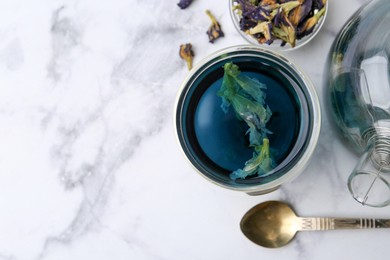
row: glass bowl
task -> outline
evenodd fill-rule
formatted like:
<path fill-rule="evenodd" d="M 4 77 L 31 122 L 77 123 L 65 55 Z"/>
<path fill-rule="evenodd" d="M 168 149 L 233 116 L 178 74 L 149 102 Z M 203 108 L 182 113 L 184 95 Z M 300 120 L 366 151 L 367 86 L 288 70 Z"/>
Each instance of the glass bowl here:
<path fill-rule="evenodd" d="M 216 52 L 197 64 L 191 71 L 183 83 L 178 95 L 175 108 L 174 119 L 176 135 L 180 146 L 185 156 L 193 167 L 204 177 L 213 183 L 226 188 L 245 192 L 252 195 L 265 193 L 275 190 L 283 183 L 291 180 L 300 174 L 308 162 L 316 146 L 320 131 L 321 119 L 320 108 L 317 95 L 311 82 L 293 63 L 275 52 L 251 45 L 245 45 L 232 47 Z M 244 167 L 245 162 L 252 157 L 253 150 L 248 146 L 248 136 L 243 122 L 238 120 L 234 112 L 224 113 L 221 108 L 221 98 L 216 94 L 222 82 L 223 72 L 223 65 L 228 62 L 232 62 L 238 65 L 241 71 L 256 76 L 259 81 L 267 85 L 266 94 L 266 102 L 273 114 L 266 127 L 272 132 L 269 136 L 271 150 L 276 151 L 275 156 L 276 167 L 265 176 L 255 176 L 245 179 L 232 180 L 229 176 L 231 172 Z"/>
<path fill-rule="evenodd" d="M 233 0 L 229 0 L 229 9 L 231 18 L 235 27 L 238 32 L 248 43 L 268 49 L 276 51 L 286 51 L 295 50 L 303 46 L 312 40 L 318 33 L 321 29 L 326 19 L 328 11 L 328 6 L 329 0 L 326 2 L 325 6 L 326 10 L 324 14 L 316 25 L 312 33 L 296 41 L 295 47 L 291 47 L 287 42 L 284 46 L 281 45 L 282 41 L 278 39 L 275 39 L 272 44 L 269 45 L 265 43 L 263 44 L 259 43 L 256 38 L 246 33 L 240 29 L 240 17 L 232 7 L 238 4 Z"/>

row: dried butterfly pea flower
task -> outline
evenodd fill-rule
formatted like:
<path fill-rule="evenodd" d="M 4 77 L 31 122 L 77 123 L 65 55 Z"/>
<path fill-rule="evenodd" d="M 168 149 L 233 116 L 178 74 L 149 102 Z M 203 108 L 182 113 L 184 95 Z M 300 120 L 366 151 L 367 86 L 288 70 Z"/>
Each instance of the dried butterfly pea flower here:
<path fill-rule="evenodd" d="M 275 8 L 278 3 L 276 0 L 262 0 L 260 3 L 261 6 L 268 6 L 273 8 L 274 6 Z"/>
<path fill-rule="evenodd" d="M 296 35 L 295 28 L 291 22 L 288 18 L 286 12 L 285 12 L 280 8 L 277 12 L 273 20 L 273 23 L 271 29 L 271 35 L 273 38 L 277 38 L 283 41 L 284 42 L 289 43 L 293 48 L 295 45 L 296 39 Z M 261 41 L 258 42 L 262 43 Z"/>
<path fill-rule="evenodd" d="M 192 69 L 192 65 L 194 54 L 193 50 L 192 49 L 192 45 L 189 43 L 185 44 L 180 45 L 180 49 L 179 54 L 181 58 L 185 60 L 187 64 L 188 70 L 190 70 Z"/>
<path fill-rule="evenodd" d="M 240 8 L 242 11 L 242 16 L 247 18 L 248 14 L 255 12 L 257 5 L 254 4 L 247 0 L 236 0 L 237 4 L 238 2 L 237 8 Z"/>
<path fill-rule="evenodd" d="M 253 11 L 246 13 L 246 16 L 253 20 L 258 21 L 267 21 L 271 19 L 271 14 L 269 10 L 261 6 L 257 6 Z"/>
<path fill-rule="evenodd" d="M 180 1 L 177 5 L 182 9 L 184 9 L 188 7 L 192 2 L 192 0 L 180 0 Z"/>
<path fill-rule="evenodd" d="M 263 37 L 262 37 L 258 39 L 260 43 L 265 43 L 269 41 L 272 41 L 272 23 L 270 22 L 260 22 L 254 27 L 253 27 L 247 31 L 247 33 L 252 35 L 261 33 Z"/>
<path fill-rule="evenodd" d="M 314 0 L 313 7 L 313 9 L 317 9 L 318 10 L 322 9 L 325 5 L 327 0 Z"/>
<path fill-rule="evenodd" d="M 257 21 L 250 18 L 248 15 L 249 14 L 254 12 L 256 8 L 256 5 L 246 0 L 236 0 L 237 5 L 236 5 L 232 8 L 234 9 L 236 13 L 238 13 L 241 18 L 240 21 L 240 29 L 243 31 L 249 30 L 248 29 L 257 25 Z"/>
<path fill-rule="evenodd" d="M 285 31 L 287 32 L 288 38 L 287 43 L 288 43 L 293 47 L 295 47 L 296 41 L 296 29 L 295 27 L 288 18 L 286 14 L 282 23 L 282 24 L 281 28 Z"/>
<path fill-rule="evenodd" d="M 293 10 L 292 11 L 289 16 L 289 18 L 293 25 L 296 26 L 300 23 L 309 15 L 312 10 L 313 2 L 313 0 L 303 0 L 299 1 L 301 2 L 299 6 Z"/>
<path fill-rule="evenodd" d="M 282 40 L 282 45 L 289 43 L 293 48 L 295 45 L 297 40 L 311 33 L 323 14 L 317 7 L 321 7 L 321 11 L 325 6 L 327 0 L 259 0 L 257 5 L 256 1 L 248 0 L 235 0 L 236 5 L 234 7 L 235 12 L 240 16 L 240 29 L 256 38 L 259 43 L 264 43 L 271 44 L 275 38 Z M 269 22 L 270 24 L 271 36 L 268 35 L 268 31 L 263 23 L 264 22 Z"/>
<path fill-rule="evenodd" d="M 255 26 L 259 23 L 254 20 L 243 18 L 240 20 L 240 28 L 242 31 L 246 31 L 250 29 L 251 28 L 255 27 Z"/>
<path fill-rule="evenodd" d="M 326 10 L 326 9 L 325 5 L 322 9 L 317 12 L 311 17 L 304 22 L 302 26 L 298 27 L 298 37 L 301 38 L 313 32 L 315 26 L 318 22 L 319 20 L 324 14 Z"/>
<path fill-rule="evenodd" d="M 296 1 L 294 0 L 277 0 L 278 3 L 285 3 L 293 1 Z"/>
<path fill-rule="evenodd" d="M 209 38 L 209 42 L 214 43 L 215 40 L 219 38 L 224 36 L 224 34 L 222 30 L 220 25 L 216 19 L 209 10 L 206 10 L 206 14 L 208 15 L 211 20 L 212 23 L 209 28 L 207 32 L 207 34 Z"/>
<path fill-rule="evenodd" d="M 279 10 L 281 10 L 286 14 L 288 15 L 291 11 L 300 5 L 300 2 L 298 1 L 291 1 L 279 5 L 274 8 L 272 14 L 273 14 L 272 18 Z"/>

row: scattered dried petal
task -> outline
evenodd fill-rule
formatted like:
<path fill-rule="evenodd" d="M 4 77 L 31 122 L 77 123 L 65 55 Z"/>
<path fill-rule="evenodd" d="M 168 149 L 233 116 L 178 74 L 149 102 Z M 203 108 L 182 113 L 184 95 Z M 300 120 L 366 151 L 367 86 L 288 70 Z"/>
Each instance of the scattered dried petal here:
<path fill-rule="evenodd" d="M 194 53 L 192 49 L 192 45 L 189 43 L 185 44 L 180 45 L 180 49 L 179 54 L 181 58 L 185 60 L 187 64 L 188 70 L 191 70 L 192 68 L 192 60 L 193 62 Z"/>
<path fill-rule="evenodd" d="M 180 1 L 177 5 L 182 9 L 184 9 L 188 7 L 192 2 L 192 0 L 180 0 Z"/>
<path fill-rule="evenodd" d="M 216 19 L 209 10 L 206 10 L 206 14 L 208 15 L 211 20 L 212 23 L 207 32 L 207 34 L 209 38 L 209 42 L 214 43 L 215 40 L 219 38 L 224 36 L 224 34 L 222 30 L 220 25 Z"/>

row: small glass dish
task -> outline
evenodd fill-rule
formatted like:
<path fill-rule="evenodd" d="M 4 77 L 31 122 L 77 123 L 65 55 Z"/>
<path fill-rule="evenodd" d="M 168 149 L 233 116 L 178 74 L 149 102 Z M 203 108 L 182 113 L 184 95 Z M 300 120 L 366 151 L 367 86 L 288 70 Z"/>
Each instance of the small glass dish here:
<path fill-rule="evenodd" d="M 295 50 L 305 45 L 309 42 L 318 34 L 322 27 L 326 19 L 328 11 L 328 4 L 329 0 L 326 1 L 325 8 L 326 8 L 325 12 L 318 22 L 315 26 L 314 30 L 308 35 L 296 41 L 295 47 L 291 47 L 288 43 L 283 44 L 282 40 L 276 38 L 271 44 L 263 43 L 264 44 L 259 43 L 257 39 L 253 36 L 246 33 L 240 29 L 240 18 L 236 11 L 232 8 L 238 4 L 235 0 L 229 0 L 229 9 L 231 18 L 235 28 L 238 32 L 248 43 L 268 49 L 276 51 L 288 51 Z"/>
<path fill-rule="evenodd" d="M 253 195 L 266 193 L 275 190 L 282 184 L 293 179 L 301 173 L 308 162 L 316 146 L 320 131 L 321 119 L 319 101 L 314 87 L 309 79 L 290 61 L 276 53 L 262 48 L 249 45 L 243 45 L 224 49 L 213 54 L 197 64 L 191 71 L 183 83 L 176 102 L 174 118 L 176 135 L 180 146 L 185 156 L 193 167 L 204 177 L 213 183 L 226 188 L 245 192 Z M 243 167 L 246 161 L 252 157 L 253 150 L 248 146 L 248 136 L 242 121 L 238 120 L 234 113 L 224 113 L 221 108 L 221 99 L 217 94 L 221 84 L 224 71 L 222 65 L 231 62 L 238 65 L 242 73 L 247 73 L 254 76 L 261 82 L 267 85 L 266 93 L 266 103 L 274 113 L 266 127 L 273 133 L 269 135 L 271 149 L 278 151 L 275 157 L 276 167 L 265 176 L 252 176 L 248 178 L 232 180 L 229 173 Z"/>

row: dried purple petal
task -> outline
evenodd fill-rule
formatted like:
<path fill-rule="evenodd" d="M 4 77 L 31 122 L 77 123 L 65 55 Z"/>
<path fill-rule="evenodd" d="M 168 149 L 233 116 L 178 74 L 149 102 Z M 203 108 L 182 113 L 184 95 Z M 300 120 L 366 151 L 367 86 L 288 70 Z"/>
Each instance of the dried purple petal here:
<path fill-rule="evenodd" d="M 246 16 L 247 12 L 248 13 L 254 12 L 257 6 L 251 3 L 250 1 L 246 0 L 236 0 L 236 2 L 240 5 L 242 12 L 243 16 Z"/>
<path fill-rule="evenodd" d="M 275 0 L 261 0 L 260 5 L 263 6 L 272 5 L 276 5 L 277 3 L 277 1 Z"/>
<path fill-rule="evenodd" d="M 296 29 L 291 23 L 288 19 L 287 17 L 286 19 L 289 23 L 290 24 L 286 25 L 283 24 L 281 28 L 286 31 L 287 31 L 288 37 L 288 41 L 287 41 L 294 49 L 296 42 Z"/>
<path fill-rule="evenodd" d="M 188 7 L 192 2 L 192 0 L 180 0 L 180 1 L 177 5 L 182 9 L 184 9 Z"/>
<path fill-rule="evenodd" d="M 302 0 L 302 1 L 301 5 L 294 9 L 290 14 L 289 18 L 292 23 L 296 26 L 300 23 L 309 15 L 312 10 L 313 2 L 313 0 Z"/>
<path fill-rule="evenodd" d="M 240 21 L 240 28 L 242 31 L 246 31 L 253 27 L 257 25 L 257 22 L 253 20 L 249 19 L 246 17 L 242 17 Z"/>
<path fill-rule="evenodd" d="M 294 0 L 277 0 L 278 3 L 281 4 L 293 1 L 296 1 Z"/>
<path fill-rule="evenodd" d="M 287 2 L 280 5 L 280 7 L 287 16 L 292 10 L 293 10 L 299 6 L 301 4 L 300 1 L 289 1 L 291 2 Z"/>
<path fill-rule="evenodd" d="M 208 15 L 212 22 L 212 23 L 207 32 L 207 34 L 209 38 L 209 42 L 214 43 L 215 40 L 219 38 L 224 36 L 224 34 L 222 30 L 220 25 L 216 19 L 209 10 L 206 10 L 206 14 Z"/>
<path fill-rule="evenodd" d="M 278 26 L 273 28 L 273 32 L 276 37 L 290 44 L 292 46 L 290 47 L 295 47 L 296 39 L 296 30 L 295 28 L 284 12 L 280 12 L 278 16 Z"/>
<path fill-rule="evenodd" d="M 300 1 L 289 1 L 291 2 L 282 3 L 284 4 L 279 4 L 275 7 L 273 9 L 270 16 L 271 16 L 271 20 L 278 12 L 282 12 L 282 11 L 287 15 L 289 15 L 289 13 L 300 5 Z"/>
<path fill-rule="evenodd" d="M 191 70 L 192 68 L 192 60 L 193 62 L 194 53 L 192 49 L 192 45 L 189 43 L 185 44 L 180 45 L 180 49 L 179 54 L 181 58 L 185 60 L 187 64 L 188 70 Z"/>
<path fill-rule="evenodd" d="M 257 25 L 246 32 L 252 35 L 261 33 L 264 38 L 264 40 L 265 42 L 271 40 L 271 34 L 272 26 L 271 22 L 259 22 L 258 25 Z"/>
<path fill-rule="evenodd" d="M 290 26 L 294 27 L 293 26 L 291 22 L 287 17 L 286 13 L 285 13 L 280 9 L 277 14 L 274 18 L 274 25 L 278 27 L 279 27 L 283 26 L 281 25 Z"/>
<path fill-rule="evenodd" d="M 261 0 L 260 4 L 259 5 L 264 7 L 268 7 L 272 9 L 276 8 L 278 4 L 279 3 L 275 0 Z"/>
<path fill-rule="evenodd" d="M 253 11 L 245 13 L 242 14 L 246 16 L 248 16 L 247 17 L 256 21 L 266 21 L 270 20 L 270 11 L 266 9 L 261 6 L 257 6 Z"/>
<path fill-rule="evenodd" d="M 283 14 L 284 13 L 280 10 L 282 9 L 278 9 L 277 13 L 274 17 L 274 21 L 273 19 L 274 24 L 276 27 L 280 27 L 281 24 L 284 17 Z"/>
<path fill-rule="evenodd" d="M 319 20 L 324 14 L 326 10 L 326 7 L 323 7 L 322 9 L 315 14 L 310 18 L 305 21 L 302 26 L 298 27 L 298 37 L 301 38 L 313 32 L 314 29 L 316 24 L 320 21 Z"/>
<path fill-rule="evenodd" d="M 322 9 L 325 5 L 327 0 L 314 0 L 313 5 L 313 9 L 317 9 L 318 10 Z"/>

